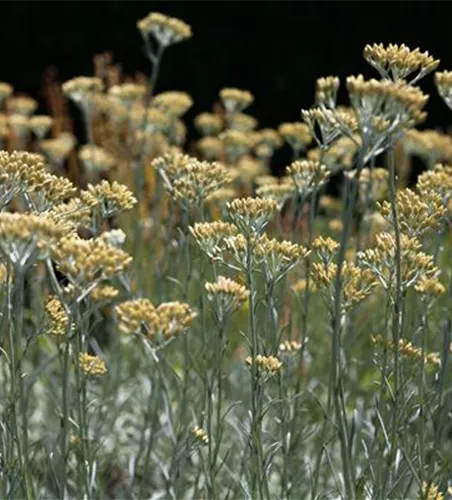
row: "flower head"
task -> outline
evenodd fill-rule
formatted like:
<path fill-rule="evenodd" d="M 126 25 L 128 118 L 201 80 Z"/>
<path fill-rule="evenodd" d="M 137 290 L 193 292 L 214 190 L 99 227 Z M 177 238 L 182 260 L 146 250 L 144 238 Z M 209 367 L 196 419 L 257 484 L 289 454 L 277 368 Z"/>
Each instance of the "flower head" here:
<path fill-rule="evenodd" d="M 52 249 L 53 257 L 57 264 L 58 269 L 69 278 L 71 283 L 82 288 L 97 281 L 107 280 L 122 273 L 131 263 L 132 257 L 122 250 L 113 246 L 108 244 L 100 238 L 85 240 L 73 235 L 61 239 L 58 244 Z"/>
<path fill-rule="evenodd" d="M 86 353 L 81 353 L 79 357 L 79 361 L 80 367 L 83 373 L 87 376 L 101 376 L 107 374 L 107 369 L 105 363 L 102 359 L 97 356 L 93 356 Z"/>
<path fill-rule="evenodd" d="M 38 106 L 38 104 L 36 100 L 30 97 L 26 96 L 18 96 L 9 99 L 8 103 L 8 107 L 11 113 L 27 117 L 31 116 L 34 112 Z"/>
<path fill-rule="evenodd" d="M 95 95 L 100 94 L 103 90 L 103 83 L 101 79 L 97 77 L 91 77 L 79 76 L 81 77 L 76 77 L 65 82 L 62 87 L 63 93 L 77 104 L 82 105 L 86 105 L 90 103 Z"/>
<path fill-rule="evenodd" d="M 195 426 L 191 429 L 191 433 L 196 440 L 197 441 L 201 444 L 204 445 L 208 445 L 209 443 L 209 438 L 207 432 L 203 429 L 198 426 Z"/>
<path fill-rule="evenodd" d="M 205 289 L 207 292 L 209 300 L 215 304 L 219 314 L 229 314 L 240 308 L 243 303 L 248 299 L 250 291 L 244 286 L 229 278 L 220 275 L 214 283 L 205 283 Z"/>
<path fill-rule="evenodd" d="M 193 100 L 188 93 L 179 91 L 166 91 L 155 96 L 152 100 L 151 105 L 169 114 L 174 118 L 179 118 L 187 112 L 193 106 Z"/>
<path fill-rule="evenodd" d="M 413 84 L 426 75 L 436 69 L 439 64 L 439 60 L 435 60 L 428 52 L 420 52 L 419 48 L 412 50 L 405 45 L 390 44 L 386 46 L 381 44 L 366 45 L 363 54 L 366 61 L 376 69 L 380 74 L 382 78 L 395 81 L 400 80 L 404 80 L 410 75 L 415 73 L 409 84 Z"/>
<path fill-rule="evenodd" d="M 452 71 L 445 71 L 441 72 L 435 72 L 435 83 L 439 94 L 444 101 L 451 110 L 452 108 Z"/>
<path fill-rule="evenodd" d="M 0 250 L 9 261 L 17 266 L 24 266 L 35 258 L 42 258 L 46 256 L 51 248 L 63 235 L 67 233 L 67 226 L 55 223 L 49 216 L 4 212 L 0 214 Z"/>
<path fill-rule="evenodd" d="M 284 364 L 276 357 L 258 355 L 253 358 L 248 356 L 245 361 L 248 366 L 252 367 L 253 365 L 257 367 L 258 370 L 262 372 L 267 374 L 272 375 L 278 372 Z"/>
<path fill-rule="evenodd" d="M 160 13 L 155 12 L 151 12 L 144 18 L 137 22 L 137 26 L 144 37 L 151 35 L 164 47 L 166 47 L 184 40 L 191 38 L 192 34 L 191 26 L 176 18 L 170 17 Z"/>
<path fill-rule="evenodd" d="M 278 207 L 277 203 L 273 200 L 249 197 L 236 199 L 226 205 L 232 222 L 247 236 L 251 236 L 253 234 L 261 234 L 265 228 Z"/>
<path fill-rule="evenodd" d="M 49 130 L 53 123 L 53 118 L 49 116 L 43 115 L 35 115 L 37 116 L 32 116 L 29 120 L 28 124 L 30 128 L 31 128 L 38 139 L 42 140 L 45 136 Z"/>
<path fill-rule="evenodd" d="M 88 206 L 98 210 L 103 218 L 111 217 L 119 212 L 131 210 L 137 201 L 133 194 L 126 186 L 115 181 L 111 182 L 104 180 L 95 185 L 89 184 L 86 191 L 81 191 L 80 196 L 81 200 Z"/>
<path fill-rule="evenodd" d="M 198 130 L 204 137 L 217 135 L 221 130 L 223 125 L 223 121 L 219 115 L 212 113 L 203 112 L 196 116 L 194 122 L 195 126 Z"/>
<path fill-rule="evenodd" d="M 5 82 L 0 82 L 0 103 L 6 98 L 7 98 L 11 95 L 13 91 L 13 87 L 9 84 Z"/>
<path fill-rule="evenodd" d="M 54 297 L 50 297 L 48 301 L 46 302 L 45 307 L 46 314 L 48 318 L 50 327 L 49 329 L 51 334 L 59 338 L 66 335 L 68 330 L 69 322 L 69 318 L 67 313 L 62 303 L 58 298 Z"/>
<path fill-rule="evenodd" d="M 304 197 L 321 188 L 326 183 L 330 176 L 330 172 L 326 168 L 326 167 L 318 162 L 309 160 L 297 160 L 286 168 L 286 173 L 292 180 L 295 188 L 301 197 Z"/>
<path fill-rule="evenodd" d="M 220 92 L 220 97 L 225 107 L 227 112 L 232 113 L 241 112 L 250 105 L 251 105 L 254 100 L 254 96 L 248 91 L 235 88 L 223 88 Z"/>
<path fill-rule="evenodd" d="M 309 126 L 307 124 L 299 122 L 295 122 L 291 123 L 282 123 L 278 128 L 279 133 L 287 143 L 291 146 L 294 151 L 298 153 L 306 148 L 312 141 L 312 137 Z"/>

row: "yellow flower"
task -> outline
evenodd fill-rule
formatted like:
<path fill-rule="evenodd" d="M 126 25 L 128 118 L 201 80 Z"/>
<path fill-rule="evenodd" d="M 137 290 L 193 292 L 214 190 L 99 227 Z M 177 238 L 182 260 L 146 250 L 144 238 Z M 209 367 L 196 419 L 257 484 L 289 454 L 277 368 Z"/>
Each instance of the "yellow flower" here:
<path fill-rule="evenodd" d="M 235 88 L 223 88 L 220 92 L 220 97 L 226 109 L 230 113 L 234 113 L 243 111 L 247 107 L 254 101 L 254 96 L 248 91 Z"/>
<path fill-rule="evenodd" d="M 162 46 L 166 47 L 184 40 L 189 39 L 192 35 L 192 31 L 190 26 L 177 18 L 170 17 L 160 13 L 152 12 L 144 18 L 137 22 L 137 26 L 143 36 L 152 35 Z"/>
<path fill-rule="evenodd" d="M 271 375 L 276 373 L 282 368 L 283 364 L 277 357 L 271 356 L 266 356 L 258 355 L 253 358 L 249 356 L 245 359 L 246 364 L 250 367 L 254 365 L 261 371 Z"/>
<path fill-rule="evenodd" d="M 87 353 L 81 353 L 79 357 L 79 361 L 80 367 L 84 374 L 88 376 L 90 375 L 97 376 L 101 376 L 107 374 L 107 369 L 105 363 L 102 359 L 97 356 L 92 356 Z"/>
<path fill-rule="evenodd" d="M 390 44 L 386 47 L 381 44 L 366 45 L 363 54 L 368 63 L 378 70 L 381 76 L 386 79 L 397 80 L 403 80 L 413 73 L 416 73 L 410 83 L 412 84 L 424 76 L 436 69 L 439 64 L 439 60 L 435 60 L 428 52 L 421 53 L 419 48 L 412 50 L 405 45 Z"/>

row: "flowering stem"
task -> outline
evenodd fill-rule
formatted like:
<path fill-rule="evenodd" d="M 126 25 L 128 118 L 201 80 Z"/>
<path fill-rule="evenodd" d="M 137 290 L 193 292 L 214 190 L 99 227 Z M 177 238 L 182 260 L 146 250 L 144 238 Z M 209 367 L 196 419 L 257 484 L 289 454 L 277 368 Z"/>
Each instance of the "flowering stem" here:
<path fill-rule="evenodd" d="M 89 479 L 89 471 L 88 452 L 87 448 L 88 444 L 88 439 L 86 425 L 86 382 L 81 372 L 80 359 L 80 355 L 82 351 L 82 343 L 83 331 L 78 330 L 76 335 L 74 346 L 75 348 L 74 359 L 77 393 L 77 415 L 79 430 L 80 444 L 79 469 L 79 475 L 84 477 L 80 477 L 80 483 L 84 485 L 85 493 L 88 500 L 91 498 Z M 75 323 L 78 328 L 82 328 L 83 324 L 80 312 L 80 305 L 76 302 L 74 311 Z"/>
<path fill-rule="evenodd" d="M 346 416 L 344 410 L 345 406 L 343 390 L 341 351 L 341 320 L 343 315 L 342 300 L 342 275 L 348 238 L 351 230 L 353 215 L 357 200 L 360 174 L 365 164 L 365 157 L 366 145 L 363 139 L 363 144 L 359 152 L 356 177 L 346 182 L 344 211 L 342 219 L 343 225 L 337 259 L 337 269 L 334 284 L 334 289 L 332 313 L 332 348 L 331 379 L 332 401 L 338 425 L 346 494 L 347 498 L 353 500 L 355 496 L 354 475 L 352 468 L 352 451 L 350 447 Z"/>
<path fill-rule="evenodd" d="M 394 377 L 394 398 L 392 412 L 391 448 L 389 457 L 385 483 L 385 488 L 389 488 L 390 473 L 397 449 L 397 427 L 399 415 L 400 370 L 400 366 L 399 342 L 401 335 L 401 329 L 403 317 L 403 309 L 402 305 L 403 297 L 401 263 L 401 235 L 397 211 L 396 184 L 394 150 L 392 147 L 388 154 L 388 162 L 390 182 L 390 199 L 395 240 L 395 268 L 396 286 L 393 313 L 393 322 L 392 326 L 393 334 Z"/>
<path fill-rule="evenodd" d="M 265 474 L 262 447 L 261 424 L 262 420 L 261 409 L 261 392 L 258 369 L 254 361 L 255 357 L 258 353 L 258 339 L 255 318 L 255 293 L 253 275 L 253 246 L 252 241 L 248 237 L 247 246 L 246 269 L 246 279 L 249 292 L 249 306 L 248 313 L 249 333 L 251 341 L 251 357 L 253 361 L 251 365 L 251 398 L 252 402 L 251 441 L 252 465 L 252 498 L 264 498 L 263 487 L 268 491 L 268 486 Z"/>
<path fill-rule="evenodd" d="M 29 461 L 28 420 L 28 401 L 27 392 L 22 371 L 22 364 L 23 350 L 22 348 L 24 331 L 24 305 L 25 275 L 23 267 L 19 265 L 15 266 L 14 283 L 14 303 L 13 307 L 15 324 L 13 344 L 13 349 L 15 356 L 15 365 L 13 365 L 12 374 L 15 370 L 15 381 L 18 385 L 19 400 L 21 419 L 21 437 L 17 434 L 17 444 L 21 443 L 18 451 L 22 454 L 21 458 L 26 489 L 26 498 L 33 498 L 33 489 Z M 14 409 L 17 427 L 19 420 L 16 411 Z"/>
<path fill-rule="evenodd" d="M 69 358 L 69 344 L 70 326 L 71 322 L 69 322 L 67 337 L 65 340 L 61 366 L 62 384 L 62 425 L 61 448 L 62 461 L 61 468 L 61 478 L 60 482 L 61 494 L 60 499 L 65 500 L 67 493 L 67 470 L 68 438 L 69 411 L 68 404 L 68 392 Z"/>

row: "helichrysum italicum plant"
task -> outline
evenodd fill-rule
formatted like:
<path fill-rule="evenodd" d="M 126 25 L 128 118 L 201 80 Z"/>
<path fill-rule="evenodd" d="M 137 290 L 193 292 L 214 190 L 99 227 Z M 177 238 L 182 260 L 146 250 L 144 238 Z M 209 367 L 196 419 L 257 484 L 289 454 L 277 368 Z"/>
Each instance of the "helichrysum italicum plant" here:
<path fill-rule="evenodd" d="M 396 44 L 365 46 L 364 57 L 382 78 L 350 77 L 344 82 L 350 106 L 340 104 L 339 77 L 327 76 L 316 80 L 313 107 L 302 112 L 302 121 L 262 129 L 250 111 L 255 97 L 247 90 L 224 88 L 219 92 L 222 106 L 196 116 L 194 124 L 200 138 L 188 154 L 185 115 L 195 103 L 186 91 L 159 89 L 158 74 L 166 49 L 193 36 L 189 24 L 161 13 L 151 13 L 137 22 L 152 69 L 148 81 L 123 75 L 104 56 L 95 59 L 95 76 L 77 77 L 63 84 L 63 94 L 79 106 L 86 121 L 87 139 L 67 163 L 71 173 L 84 173 L 67 180 L 62 167 L 78 142 L 67 132 L 44 140 L 54 117 L 33 116 L 37 103 L 33 99 L 12 97 L 12 86 L 0 82 L 0 103 L 6 101 L 0 121 L 1 143 L 44 153 L 0 152 L 0 296 L 4 337 L 1 347 L 0 380 L 5 390 L 0 402 L 1 498 L 74 497 L 257 498 L 405 498 L 446 496 L 451 459 L 448 450 L 448 339 L 450 280 L 448 224 L 451 210 L 451 137 L 437 131 L 412 129 L 424 120 L 428 97 L 414 84 L 437 68 L 439 62 L 426 52 Z M 397 190 L 395 155 L 420 156 L 428 168 L 413 187 Z M 293 160 L 279 180 L 271 175 L 271 157 L 284 141 L 292 148 Z M 450 106 L 452 79 L 447 71 L 434 74 L 438 92 Z M 334 173 L 343 183 L 341 200 L 324 195 Z"/>

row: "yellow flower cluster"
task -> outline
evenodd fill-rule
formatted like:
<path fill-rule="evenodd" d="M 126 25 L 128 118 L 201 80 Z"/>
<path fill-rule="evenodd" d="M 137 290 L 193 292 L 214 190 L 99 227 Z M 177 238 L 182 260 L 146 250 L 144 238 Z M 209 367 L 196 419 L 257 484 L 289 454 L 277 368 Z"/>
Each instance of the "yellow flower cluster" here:
<path fill-rule="evenodd" d="M 439 487 L 433 483 L 428 483 L 424 481 L 422 484 L 419 494 L 419 500 L 444 500 L 444 496 L 439 489 Z M 448 492 L 449 496 L 452 493 L 451 488 L 448 488 Z"/>
<path fill-rule="evenodd" d="M 414 345 L 410 342 L 405 339 L 400 339 L 398 346 L 398 352 L 403 356 L 409 359 L 414 360 L 422 360 L 422 349 Z M 428 353 L 424 355 L 424 364 L 434 366 L 440 365 L 441 361 L 440 357 L 438 353 Z M 385 344 L 384 338 L 380 335 L 372 337 L 373 344 L 381 347 L 385 347 L 388 349 L 394 349 L 394 343 L 392 340 L 388 340 Z"/>
<path fill-rule="evenodd" d="M 0 198 L 5 197 L 10 200 L 21 191 L 31 191 L 37 189 L 43 185 L 46 178 L 46 173 L 44 165 L 44 159 L 41 155 L 21 151 L 19 152 L 15 151 L 11 153 L 4 151 L 0 151 Z"/>
<path fill-rule="evenodd" d="M 315 100 L 318 105 L 324 104 L 330 108 L 334 108 L 336 104 L 337 97 L 337 93 L 340 85 L 340 81 L 338 77 L 329 76 L 317 79 L 316 85 Z"/>
<path fill-rule="evenodd" d="M 251 134 L 237 130 L 227 129 L 219 135 L 219 139 L 222 141 L 224 149 L 228 156 L 231 162 L 233 162 L 250 151 L 253 146 L 253 139 Z"/>
<path fill-rule="evenodd" d="M 249 356 L 245 359 L 246 364 L 251 367 L 251 366 L 255 365 L 260 371 L 265 372 L 269 374 L 273 374 L 278 372 L 284 364 L 276 357 L 272 356 L 266 356 L 258 355 L 253 358 Z"/>
<path fill-rule="evenodd" d="M 28 117 L 33 114 L 38 106 L 38 102 L 34 99 L 30 97 L 24 96 L 17 96 L 9 99 L 8 103 L 8 107 L 12 114 L 22 115 L 20 116 Z"/>
<path fill-rule="evenodd" d="M 278 209 L 281 209 L 285 202 L 292 197 L 295 191 L 293 183 L 286 177 L 282 179 L 281 183 L 274 182 L 270 182 L 263 185 L 256 189 L 256 195 L 264 199 L 273 200 L 278 204 Z"/>
<path fill-rule="evenodd" d="M 282 353 L 293 353 L 298 351 L 301 349 L 302 345 L 301 343 L 294 340 L 291 341 L 287 340 L 279 344 L 279 352 Z"/>
<path fill-rule="evenodd" d="M 179 118 L 189 110 L 193 104 L 193 100 L 188 93 L 179 91 L 168 91 L 156 95 L 152 100 L 151 105 L 167 113 L 173 118 Z"/>
<path fill-rule="evenodd" d="M 57 224 L 48 216 L 40 216 L 31 214 L 13 213 L 4 212 L 0 214 L 0 249 L 4 256 L 14 264 L 19 265 L 24 265 L 34 254 L 38 249 L 40 256 L 45 256 L 47 253 L 61 237 L 67 233 L 67 227 L 61 224 Z"/>
<path fill-rule="evenodd" d="M 441 196 L 433 191 L 423 192 L 421 196 L 408 188 L 397 192 L 396 199 L 398 218 L 401 230 L 409 237 L 419 237 L 427 231 L 437 229 L 445 215 L 446 211 L 442 201 Z M 378 204 L 381 215 L 392 223 L 392 209 L 391 205 L 388 201 L 384 201 L 380 204 Z"/>
<path fill-rule="evenodd" d="M 201 161 L 194 159 L 190 159 L 184 166 L 175 179 L 171 179 L 172 183 L 171 187 L 174 198 L 190 206 L 196 205 L 200 205 L 211 195 L 226 184 L 230 183 L 233 177 L 230 171 L 222 163 Z"/>
<path fill-rule="evenodd" d="M 132 106 L 134 104 L 138 101 L 143 98 L 146 92 L 146 86 L 141 84 L 133 83 L 121 83 L 123 84 L 114 85 L 108 89 L 108 94 L 120 102 L 128 107 Z"/>
<path fill-rule="evenodd" d="M 119 290 L 111 286 L 106 285 L 104 286 L 97 286 L 92 290 L 90 295 L 93 301 L 97 302 L 101 302 L 111 300 L 115 298 L 119 295 Z"/>
<path fill-rule="evenodd" d="M 57 245 L 52 248 L 53 257 L 57 264 L 58 269 L 68 277 L 72 283 L 82 286 L 95 281 L 108 279 L 120 274 L 131 264 L 132 257 L 122 250 L 106 243 L 101 238 L 85 240 L 73 235 L 67 237 L 61 238 Z"/>
<path fill-rule="evenodd" d="M 30 118 L 28 123 L 29 127 L 33 130 L 34 134 L 40 139 L 43 139 L 49 130 L 53 123 L 53 118 L 49 116 L 43 115 L 37 115 Z"/>
<path fill-rule="evenodd" d="M 426 160 L 429 165 L 434 164 L 440 161 L 448 161 L 452 160 L 452 138 L 450 135 L 444 134 L 436 130 L 424 130 L 420 131 L 415 129 L 410 129 L 403 139 L 404 150 L 408 153 L 420 156 Z"/>
<path fill-rule="evenodd" d="M 107 370 L 105 362 L 97 356 L 93 356 L 86 353 L 81 353 L 79 357 L 79 364 L 82 371 L 86 376 L 101 376 L 106 374 Z"/>
<path fill-rule="evenodd" d="M 452 166 L 447 165 L 437 164 L 432 171 L 430 170 L 423 173 L 418 177 L 417 187 L 422 196 L 431 191 L 438 193 L 440 196 L 445 206 L 452 196 Z"/>
<path fill-rule="evenodd" d="M 269 128 L 267 128 L 251 133 L 251 138 L 256 156 L 263 159 L 268 158 L 273 154 L 276 149 L 282 146 L 283 142 L 280 136 L 277 131 Z"/>
<path fill-rule="evenodd" d="M 394 237 L 391 233 L 383 232 L 376 235 L 375 240 L 375 247 L 358 253 L 358 259 L 362 264 L 370 269 L 385 289 L 390 289 L 395 286 L 395 273 L 396 267 L 395 252 L 396 246 Z M 421 251 L 422 246 L 418 239 L 402 234 L 400 242 L 401 260 L 402 289 L 405 290 L 416 285 L 421 278 L 425 277 L 429 278 L 435 276 L 438 271 L 434 264 L 432 255 L 428 255 Z"/>
<path fill-rule="evenodd" d="M 435 83 L 439 93 L 442 98 L 447 105 L 452 109 L 452 71 L 445 71 L 441 72 L 435 72 Z"/>
<path fill-rule="evenodd" d="M 294 122 L 292 123 L 282 123 L 278 128 L 278 132 L 291 147 L 294 151 L 298 153 L 306 148 L 312 141 L 312 137 L 309 126 L 304 123 L 298 122 Z"/>
<path fill-rule="evenodd" d="M 203 112 L 196 116 L 194 122 L 195 126 L 204 137 L 213 136 L 217 135 L 221 130 L 223 126 L 223 122 L 220 116 L 213 113 Z"/>
<path fill-rule="evenodd" d="M 67 158 L 69 154 L 75 146 L 75 138 L 69 134 L 61 135 L 57 138 L 44 140 L 39 143 L 39 147 L 48 158 L 54 163 L 59 164 Z"/>
<path fill-rule="evenodd" d="M 402 80 L 407 78 L 411 73 L 417 72 L 411 83 L 413 83 L 434 70 L 438 67 L 440 61 L 435 59 L 427 52 L 420 52 L 419 48 L 412 50 L 405 45 L 390 44 L 386 47 L 381 44 L 366 45 L 363 54 L 366 61 L 376 69 L 383 78 L 395 80 Z"/>
<path fill-rule="evenodd" d="M 220 306 L 225 309 L 232 310 L 239 309 L 242 304 L 249 298 L 249 292 L 246 287 L 231 279 L 220 275 L 215 282 L 211 283 L 209 282 L 205 284 L 205 290 L 207 291 L 209 299 L 218 301 Z"/>
<path fill-rule="evenodd" d="M 166 47 L 192 37 L 192 31 L 190 26 L 184 22 L 176 18 L 170 17 L 160 13 L 154 12 L 150 13 L 144 18 L 137 22 L 137 26 L 143 36 L 146 36 L 152 34 L 159 43 L 164 47 Z"/>
<path fill-rule="evenodd" d="M 136 299 L 121 303 L 115 307 L 119 325 L 119 329 L 124 333 L 131 334 L 144 332 L 147 337 L 152 340 L 159 340 L 160 335 L 166 340 L 176 335 L 185 331 L 196 316 L 196 314 L 187 303 L 176 302 L 171 302 L 163 303 L 156 307 L 147 299 Z"/>
<path fill-rule="evenodd" d="M 278 206 L 275 200 L 248 197 L 246 198 L 238 198 L 227 204 L 227 209 L 232 220 L 243 233 L 248 236 L 255 233 L 260 234 L 268 223 L 273 214 L 277 211 Z"/>
<path fill-rule="evenodd" d="M 68 328 L 69 322 L 69 318 L 65 309 L 63 305 L 59 299 L 55 297 L 51 297 L 45 304 L 45 310 L 47 315 L 49 319 L 50 327 L 50 333 L 57 337 L 61 337 L 66 335 Z"/>
<path fill-rule="evenodd" d="M 53 205 L 51 209 L 46 214 L 56 222 L 62 224 L 70 224 L 74 230 L 79 226 L 88 227 L 91 222 L 91 209 L 84 203 L 80 199 L 75 197 L 70 199 L 68 202 L 60 203 Z"/>
<path fill-rule="evenodd" d="M 377 280 L 369 269 L 364 269 L 350 262 L 344 262 L 342 269 L 342 292 L 343 298 L 342 305 L 345 310 L 355 306 L 364 300 L 370 295 L 377 284 Z M 335 278 L 336 278 L 338 266 L 334 263 L 330 263 L 326 266 L 321 263 L 313 263 L 312 268 L 312 278 L 318 289 L 323 292 L 327 301 L 330 301 L 334 293 Z"/>
<path fill-rule="evenodd" d="M 63 93 L 68 97 L 78 104 L 82 104 L 84 105 L 89 104 L 94 96 L 102 92 L 104 87 L 102 80 L 97 77 L 91 77 L 79 76 L 81 77 L 76 77 L 65 82 L 62 86 Z"/>
<path fill-rule="evenodd" d="M 387 80 L 380 81 L 375 79 L 365 80 L 362 75 L 348 77 L 346 83 L 352 105 L 358 117 L 361 127 L 366 125 L 378 130 L 382 119 L 386 124 L 385 129 L 397 126 L 397 129 L 408 128 L 414 124 L 422 122 L 425 118 L 426 114 L 423 109 L 427 102 L 428 98 L 419 88 L 407 85 L 403 82 L 394 82 Z"/>
<path fill-rule="evenodd" d="M 5 82 L 0 82 L 0 102 L 1 102 L 6 98 L 7 98 L 11 95 L 13 91 L 13 87 L 9 84 Z"/>
<path fill-rule="evenodd" d="M 105 171 L 111 169 L 115 165 L 116 161 L 109 153 L 102 148 L 94 145 L 85 145 L 80 148 L 78 153 L 78 157 L 82 162 L 88 172 L 94 172 Z"/>
<path fill-rule="evenodd" d="M 223 88 L 220 92 L 220 97 L 226 109 L 230 113 L 234 113 L 243 111 L 247 107 L 252 104 L 254 100 L 254 96 L 248 91 L 235 88 Z"/>
<path fill-rule="evenodd" d="M 195 439 L 204 445 L 208 445 L 209 441 L 209 438 L 207 432 L 203 429 L 198 426 L 194 426 L 191 430 L 191 432 Z"/>
<path fill-rule="evenodd" d="M 311 252 L 301 245 L 293 243 L 290 241 L 280 241 L 276 239 L 269 239 L 265 233 L 255 241 L 253 249 L 255 256 L 263 261 L 269 278 L 274 278 L 283 273 L 284 274 L 296 264 L 302 260 L 306 259 Z"/>
<path fill-rule="evenodd" d="M 126 186 L 115 181 L 111 182 L 104 180 L 95 185 L 89 184 L 86 190 L 81 192 L 80 195 L 81 201 L 91 208 L 98 208 L 103 217 L 108 217 L 117 213 L 118 212 L 131 210 L 137 202 L 136 198 Z"/>
<path fill-rule="evenodd" d="M 206 202 L 225 202 L 230 201 L 237 197 L 237 190 L 231 187 L 220 188 L 215 190 L 211 194 L 206 197 Z"/>
<path fill-rule="evenodd" d="M 315 190 L 319 189 L 326 183 L 330 176 L 330 173 L 325 166 L 316 161 L 306 160 L 296 160 L 289 165 L 286 169 L 286 173 L 292 180 L 300 196 L 305 196 Z"/>
<path fill-rule="evenodd" d="M 322 262 L 322 263 L 327 264 L 334 258 L 336 252 L 340 246 L 338 242 L 329 237 L 320 236 L 313 240 L 311 247 L 316 253 Z"/>
<path fill-rule="evenodd" d="M 416 291 L 423 295 L 435 297 L 433 296 L 440 296 L 445 294 L 446 290 L 443 284 L 439 280 L 438 278 L 434 277 L 430 278 L 423 275 L 418 281 L 414 287 Z"/>
<path fill-rule="evenodd" d="M 257 127 L 258 123 L 256 119 L 250 115 L 243 113 L 238 112 L 231 115 L 228 121 L 228 128 L 234 130 L 240 131 L 245 133 L 253 131 Z"/>
<path fill-rule="evenodd" d="M 303 120 L 308 126 L 311 134 L 318 146 L 327 146 L 341 135 L 345 129 L 349 135 L 357 129 L 358 125 L 355 113 L 348 110 L 337 108 L 333 110 L 318 107 L 307 110 L 302 110 L 301 115 Z M 318 134 L 318 128 L 320 131 L 320 137 Z"/>

